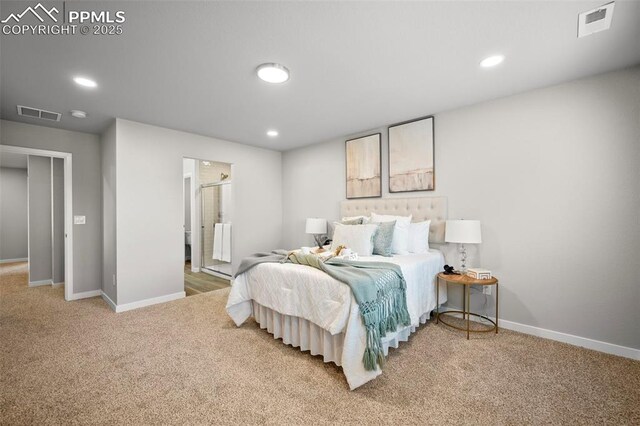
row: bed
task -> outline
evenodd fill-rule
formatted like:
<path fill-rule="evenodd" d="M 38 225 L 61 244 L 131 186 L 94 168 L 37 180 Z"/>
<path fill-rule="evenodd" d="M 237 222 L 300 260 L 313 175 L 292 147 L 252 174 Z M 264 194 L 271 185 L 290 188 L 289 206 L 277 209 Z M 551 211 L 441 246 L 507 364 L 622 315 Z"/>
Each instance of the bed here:
<path fill-rule="evenodd" d="M 227 304 L 227 311 L 238 327 L 252 316 L 259 325 L 284 343 L 323 357 L 325 362 L 332 362 L 341 367 L 352 390 L 382 374 L 380 367 L 370 371 L 365 370 L 362 360 L 365 347 L 366 333 L 357 304 L 347 285 L 332 278 L 320 270 L 296 264 L 263 263 L 238 276 L 234 281 Z M 391 258 L 379 256 L 360 257 L 360 260 L 392 262 L 400 266 L 407 285 L 407 303 L 411 324 L 387 335 L 382 341 L 385 356 L 390 347 L 396 348 L 429 319 L 430 313 L 436 306 L 436 275 L 444 266 L 444 254 L 431 246 L 428 253 L 420 254 L 395 255 Z M 447 205 L 444 197 L 423 197 L 400 199 L 349 200 L 341 203 L 341 217 L 367 215 L 373 212 L 381 214 L 406 215 L 412 214 L 414 222 L 431 220 L 429 239 L 431 244 L 443 242 Z M 446 287 L 441 286 L 439 305 L 447 301 Z"/>

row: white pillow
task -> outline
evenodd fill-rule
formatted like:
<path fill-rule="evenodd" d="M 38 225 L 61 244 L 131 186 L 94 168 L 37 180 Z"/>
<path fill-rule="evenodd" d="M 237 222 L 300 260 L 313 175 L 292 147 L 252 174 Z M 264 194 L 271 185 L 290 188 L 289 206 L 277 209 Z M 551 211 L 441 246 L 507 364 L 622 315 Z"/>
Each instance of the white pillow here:
<path fill-rule="evenodd" d="M 393 237 L 392 248 L 393 253 L 403 255 L 409 253 L 408 249 L 409 239 L 409 226 L 411 222 L 412 215 L 408 216 L 379 215 L 375 213 L 371 213 L 371 223 L 376 223 L 396 221 Z"/>
<path fill-rule="evenodd" d="M 342 221 L 346 221 L 355 220 L 362 218 L 362 224 L 366 224 L 370 223 L 371 219 L 369 216 L 355 216 L 351 217 L 344 217 L 340 220 Z"/>
<path fill-rule="evenodd" d="M 348 225 L 336 224 L 331 247 L 332 251 L 336 250 L 338 246 L 343 245 L 352 250 L 352 252 L 356 253 L 361 256 L 370 256 L 373 251 L 373 238 L 377 229 L 377 225 L 372 224 L 362 225 Z"/>
<path fill-rule="evenodd" d="M 409 227 L 409 235 L 408 250 L 410 253 L 423 254 L 428 252 L 429 248 L 428 237 L 429 239 L 430 220 L 422 222 L 416 223 L 411 223 Z"/>

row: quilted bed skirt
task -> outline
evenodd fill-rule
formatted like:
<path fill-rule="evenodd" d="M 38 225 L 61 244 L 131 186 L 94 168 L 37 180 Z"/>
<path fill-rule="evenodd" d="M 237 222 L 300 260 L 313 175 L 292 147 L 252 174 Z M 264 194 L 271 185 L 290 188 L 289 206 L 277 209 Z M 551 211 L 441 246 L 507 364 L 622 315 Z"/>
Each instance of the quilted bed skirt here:
<path fill-rule="evenodd" d="M 332 362 L 339 366 L 342 366 L 345 333 L 332 335 L 327 331 L 305 319 L 281 314 L 252 300 L 253 306 L 253 315 L 260 328 L 265 329 L 277 339 L 282 339 L 283 343 L 298 348 L 302 351 L 308 351 L 313 355 L 322 355 L 325 362 Z M 418 328 L 414 326 L 407 326 L 388 336 L 382 340 L 385 355 L 388 354 L 389 347 L 397 348 L 400 342 L 407 341 L 410 335 Z M 426 313 L 420 317 L 420 324 L 424 324 L 429 319 L 430 313 Z M 351 354 L 355 356 L 363 357 L 361 354 Z"/>

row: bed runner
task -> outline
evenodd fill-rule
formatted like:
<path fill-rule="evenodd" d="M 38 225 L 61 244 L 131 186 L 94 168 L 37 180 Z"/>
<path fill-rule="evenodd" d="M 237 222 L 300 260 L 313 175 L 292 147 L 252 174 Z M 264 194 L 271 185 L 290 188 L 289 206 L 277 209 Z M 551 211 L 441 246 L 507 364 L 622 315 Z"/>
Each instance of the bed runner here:
<path fill-rule="evenodd" d="M 240 275 L 260 263 L 284 263 L 288 262 L 313 267 L 323 271 L 335 279 L 349 286 L 359 307 L 360 313 L 367 332 L 367 339 L 365 352 L 363 358 L 363 363 L 366 370 L 375 370 L 377 365 L 384 367 L 384 355 L 381 339 L 386 336 L 386 332 L 395 332 L 398 326 L 407 326 L 411 324 L 406 302 L 406 284 L 400 267 L 396 264 L 384 262 L 367 262 L 333 258 L 326 260 L 312 254 L 305 255 L 299 252 L 289 252 L 282 250 L 277 250 L 270 253 L 258 253 L 243 259 L 236 275 Z"/>

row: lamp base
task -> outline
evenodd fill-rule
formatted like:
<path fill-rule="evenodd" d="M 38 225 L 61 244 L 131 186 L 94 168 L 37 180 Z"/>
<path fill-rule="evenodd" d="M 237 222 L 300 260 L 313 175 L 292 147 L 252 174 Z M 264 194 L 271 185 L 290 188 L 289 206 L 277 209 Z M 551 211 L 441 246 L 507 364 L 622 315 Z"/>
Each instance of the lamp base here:
<path fill-rule="evenodd" d="M 320 253 L 325 251 L 323 247 L 323 241 L 321 241 L 320 236 L 323 234 L 314 234 L 314 238 L 316 243 L 318 247 L 316 250 L 316 253 Z"/>
<path fill-rule="evenodd" d="M 461 263 L 459 272 L 463 275 L 467 273 L 467 267 L 466 263 L 467 259 L 467 253 L 466 248 L 464 244 L 460 244 L 460 249 L 459 247 L 460 255 L 460 259 Z"/>

